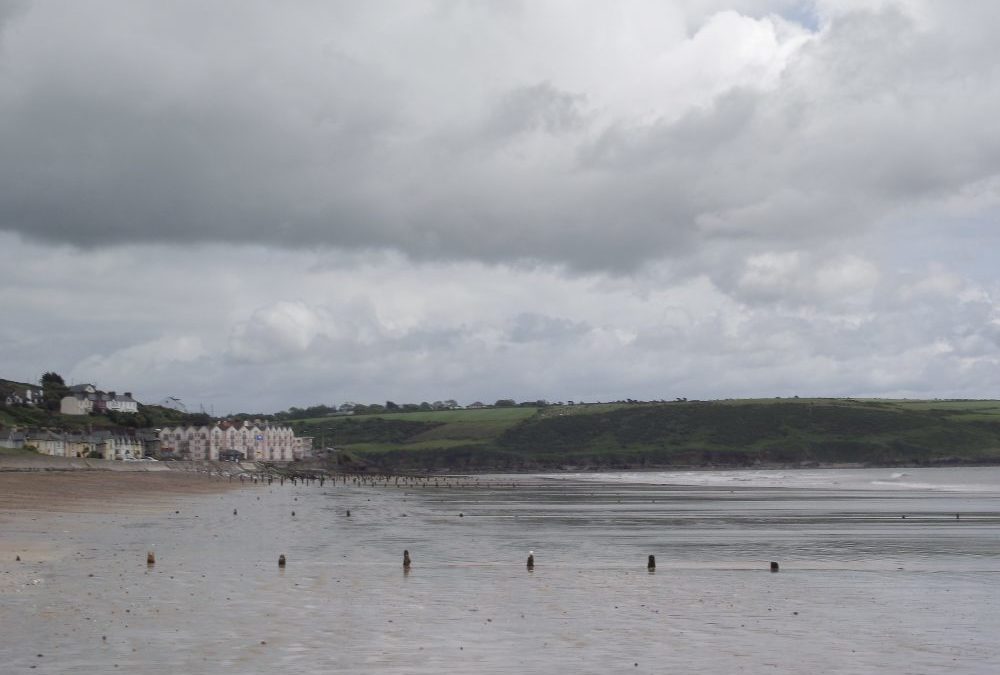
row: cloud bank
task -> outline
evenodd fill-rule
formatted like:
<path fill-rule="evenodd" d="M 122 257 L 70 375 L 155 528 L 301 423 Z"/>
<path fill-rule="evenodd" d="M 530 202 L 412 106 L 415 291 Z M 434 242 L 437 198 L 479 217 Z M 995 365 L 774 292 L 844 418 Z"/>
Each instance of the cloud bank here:
<path fill-rule="evenodd" d="M 582 3 L 578 12 L 563 3 L 422 2 L 398 3 L 241 3 L 238 12 L 223 3 L 37 3 L 5 11 L 0 89 L 0 181 L 0 227 L 34 238 L 90 246 L 124 243 L 254 243 L 286 247 L 389 248 L 420 260 L 538 261 L 586 270 L 628 270 L 651 260 L 692 255 L 716 242 L 798 243 L 863 233 L 915 202 L 953 197 L 995 176 L 1000 159 L 1000 132 L 992 122 L 1000 100 L 989 8 L 980 3 L 818 3 L 810 8 L 822 19 L 816 28 L 796 23 L 787 3 L 742 3 L 742 9 L 705 10 L 706 3 Z"/>
<path fill-rule="evenodd" d="M 0 290 L 0 376 L 30 379 L 51 368 L 157 399 L 176 394 L 237 409 L 353 399 L 709 397 L 791 394 L 993 396 L 1000 353 L 995 262 L 1000 198 L 1000 53 L 993 35 L 998 10 L 985 2 L 729 0 L 606 3 L 452 1 L 276 3 L 108 2 L 0 2 L 0 260 L 8 274 Z"/>

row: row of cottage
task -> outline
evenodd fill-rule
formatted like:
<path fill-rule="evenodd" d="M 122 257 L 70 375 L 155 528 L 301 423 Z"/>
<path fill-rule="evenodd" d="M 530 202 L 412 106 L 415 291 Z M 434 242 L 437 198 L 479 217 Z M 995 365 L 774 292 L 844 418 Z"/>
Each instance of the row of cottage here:
<path fill-rule="evenodd" d="M 251 461 L 289 461 L 310 456 L 312 452 L 312 437 L 296 437 L 291 427 L 252 422 L 232 423 L 224 421 L 211 426 L 163 428 L 159 434 L 162 452 L 170 452 L 195 460 L 226 460 L 245 459 Z"/>
<path fill-rule="evenodd" d="M 130 433 L 104 430 L 88 432 L 60 432 L 43 429 L 9 430 L 0 431 L 0 447 L 11 448 L 33 448 L 41 454 L 60 457 L 93 458 L 112 460 L 134 460 L 158 454 L 159 440 L 155 432 L 138 432 Z"/>
<path fill-rule="evenodd" d="M 296 437 L 290 427 L 246 422 L 236 423 L 223 422 L 210 426 L 191 426 L 132 432 L 111 431 L 73 432 L 59 432 L 48 430 L 0 431 L 0 447 L 17 448 L 32 447 L 42 454 L 64 457 L 88 457 L 112 460 L 131 460 L 154 457 L 199 461 L 212 460 L 289 461 L 312 456 L 312 437 Z"/>

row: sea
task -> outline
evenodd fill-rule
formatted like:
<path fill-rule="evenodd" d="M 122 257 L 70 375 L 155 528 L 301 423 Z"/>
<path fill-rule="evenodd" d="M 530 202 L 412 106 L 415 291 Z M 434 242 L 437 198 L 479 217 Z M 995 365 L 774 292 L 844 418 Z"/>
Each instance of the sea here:
<path fill-rule="evenodd" d="M 849 469 L 574 473 L 439 477 L 415 485 L 394 483 L 260 484 L 216 495 L 185 497 L 168 513 L 86 513 L 38 518 L 38 528 L 67 554 L 45 562 L 25 561 L 30 579 L 0 595 L 0 673 L 266 674 L 387 673 L 1000 673 L 1000 467 L 920 469 Z M 401 565 L 404 549 L 413 561 L 409 571 Z M 155 551 L 156 565 L 146 566 L 148 551 Z"/>

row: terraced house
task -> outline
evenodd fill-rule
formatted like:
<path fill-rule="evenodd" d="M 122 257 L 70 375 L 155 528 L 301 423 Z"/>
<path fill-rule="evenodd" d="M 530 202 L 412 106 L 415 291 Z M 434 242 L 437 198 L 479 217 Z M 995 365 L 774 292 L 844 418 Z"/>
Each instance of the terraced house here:
<path fill-rule="evenodd" d="M 102 430 L 87 432 L 68 432 L 45 429 L 30 429 L 23 431 L 7 431 L 0 435 L 0 447 L 16 448 L 33 447 L 38 453 L 57 457 L 90 458 L 113 460 L 136 460 L 152 453 L 158 443 L 154 438 L 146 438 L 144 432 L 133 432 Z"/>
<path fill-rule="evenodd" d="M 159 434 L 161 452 L 192 460 L 217 460 L 221 457 L 236 457 L 252 461 L 290 461 L 308 455 L 311 450 L 311 439 L 296 436 L 290 427 L 245 421 L 236 423 L 224 421 L 213 426 L 187 426 L 162 429 Z"/>

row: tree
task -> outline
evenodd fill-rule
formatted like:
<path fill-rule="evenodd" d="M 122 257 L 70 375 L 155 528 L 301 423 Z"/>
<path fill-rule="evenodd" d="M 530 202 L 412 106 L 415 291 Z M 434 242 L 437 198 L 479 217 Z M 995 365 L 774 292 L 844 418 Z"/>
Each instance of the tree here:
<path fill-rule="evenodd" d="M 494 407 L 513 407 L 517 405 L 516 401 L 512 399 L 500 399 L 495 402 Z"/>
<path fill-rule="evenodd" d="M 385 405 L 385 409 L 388 411 L 395 411 L 399 410 L 399 405 L 392 401 L 387 401 Z"/>
<path fill-rule="evenodd" d="M 61 399 L 69 394 L 69 390 L 65 383 L 63 378 L 57 373 L 50 371 L 43 374 L 41 378 L 41 383 L 43 390 L 43 394 L 46 408 L 51 411 L 59 411 Z"/>
<path fill-rule="evenodd" d="M 44 373 L 41 378 L 41 384 L 43 388 L 47 385 L 58 385 L 65 386 L 64 380 L 58 373 L 51 371 Z"/>

